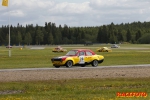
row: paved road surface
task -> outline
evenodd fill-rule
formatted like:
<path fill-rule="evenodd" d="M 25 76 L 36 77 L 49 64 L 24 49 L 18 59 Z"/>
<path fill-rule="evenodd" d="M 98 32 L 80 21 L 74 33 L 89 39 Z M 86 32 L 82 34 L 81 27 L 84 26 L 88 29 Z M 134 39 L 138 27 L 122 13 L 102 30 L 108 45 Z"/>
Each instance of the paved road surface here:
<path fill-rule="evenodd" d="M 91 69 L 96 68 L 94 69 L 108 68 L 116 68 L 129 67 L 149 67 L 150 65 L 150 64 L 142 64 L 138 65 L 119 65 L 109 66 L 105 66 L 91 67 L 82 67 L 76 66 L 78 67 L 74 66 L 71 68 L 62 67 L 58 68 L 26 68 L 12 69 L 0 69 L 0 72 L 11 71 L 25 71 L 38 70 L 57 70 L 62 69 L 66 70 L 75 69 L 83 69 L 81 68 L 86 69 Z"/>

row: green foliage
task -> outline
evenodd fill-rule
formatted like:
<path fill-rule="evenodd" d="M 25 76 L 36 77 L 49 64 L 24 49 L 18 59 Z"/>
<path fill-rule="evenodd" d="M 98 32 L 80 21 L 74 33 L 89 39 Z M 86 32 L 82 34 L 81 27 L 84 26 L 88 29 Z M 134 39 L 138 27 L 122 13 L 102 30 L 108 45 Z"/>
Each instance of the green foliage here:
<path fill-rule="evenodd" d="M 40 46 L 40 44 L 43 40 L 44 35 L 43 34 L 41 30 L 39 29 L 38 29 L 35 37 L 36 41 L 36 44 L 39 44 Z"/>
<path fill-rule="evenodd" d="M 30 45 L 32 42 L 32 38 L 30 33 L 29 32 L 25 34 L 25 36 L 24 43 L 28 45 Z"/>
<path fill-rule="evenodd" d="M 138 30 L 136 34 L 135 40 L 137 41 L 141 36 L 142 35 L 141 30 Z"/>
<path fill-rule="evenodd" d="M 128 43 L 131 39 L 131 33 L 129 29 L 128 28 L 126 36 L 127 41 Z"/>
<path fill-rule="evenodd" d="M 20 32 L 18 31 L 18 32 L 17 36 L 16 41 L 17 39 L 19 46 L 22 41 L 22 37 Z"/>
<path fill-rule="evenodd" d="M 51 32 L 48 34 L 48 44 L 53 44 L 53 36 Z M 57 37 L 56 38 L 57 40 Z"/>
<path fill-rule="evenodd" d="M 150 33 L 146 33 L 148 34 L 145 34 L 139 39 L 138 40 L 139 43 L 146 44 L 150 44 Z"/>
<path fill-rule="evenodd" d="M 85 41 L 91 41 L 94 43 L 113 43 L 118 42 L 116 43 L 125 42 L 137 43 L 137 41 L 140 38 L 145 34 L 150 32 L 149 26 L 150 28 L 150 22 L 146 22 L 140 23 L 142 22 L 124 23 L 118 24 L 116 25 L 112 23 L 108 25 L 97 26 L 93 27 L 70 27 L 66 25 L 57 27 L 55 23 L 50 23 L 52 22 L 47 23 L 46 21 L 45 26 L 37 26 L 39 25 L 33 26 L 32 24 L 30 25 L 26 25 L 26 27 L 23 26 L 18 23 L 17 27 L 10 26 L 10 34 L 11 45 L 26 44 L 30 45 L 32 43 L 33 45 L 40 44 L 44 45 L 47 44 L 84 44 Z M 2 26 L 0 29 L 0 45 L 8 45 L 8 39 L 9 27 L 7 26 Z M 30 33 L 31 37 L 26 34 L 29 33 Z M 138 41 L 139 44 L 141 42 L 139 41 Z M 29 38 L 29 40 L 26 39 Z"/>

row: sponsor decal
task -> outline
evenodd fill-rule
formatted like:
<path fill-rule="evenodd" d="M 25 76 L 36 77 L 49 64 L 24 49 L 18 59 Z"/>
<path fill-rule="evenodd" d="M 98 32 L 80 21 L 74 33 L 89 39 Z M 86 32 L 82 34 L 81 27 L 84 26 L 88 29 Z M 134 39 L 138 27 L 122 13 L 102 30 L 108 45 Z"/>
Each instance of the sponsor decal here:
<path fill-rule="evenodd" d="M 84 58 L 84 56 L 80 56 L 79 58 L 80 60 L 79 64 L 84 64 L 85 63 Z"/>

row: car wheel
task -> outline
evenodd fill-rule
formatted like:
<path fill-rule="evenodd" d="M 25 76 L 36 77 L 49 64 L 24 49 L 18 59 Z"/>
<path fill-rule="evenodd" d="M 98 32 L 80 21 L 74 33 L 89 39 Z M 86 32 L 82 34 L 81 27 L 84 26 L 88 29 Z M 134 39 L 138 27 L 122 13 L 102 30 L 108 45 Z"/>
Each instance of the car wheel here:
<path fill-rule="evenodd" d="M 61 66 L 55 66 L 55 68 L 59 68 Z"/>
<path fill-rule="evenodd" d="M 97 60 L 93 60 L 92 65 L 93 67 L 97 67 L 98 65 L 98 61 Z"/>
<path fill-rule="evenodd" d="M 83 64 L 82 63 L 81 67 L 85 67 L 87 65 Z"/>
<path fill-rule="evenodd" d="M 66 62 L 66 67 L 70 68 L 71 66 L 72 68 L 73 62 L 70 60 Z"/>

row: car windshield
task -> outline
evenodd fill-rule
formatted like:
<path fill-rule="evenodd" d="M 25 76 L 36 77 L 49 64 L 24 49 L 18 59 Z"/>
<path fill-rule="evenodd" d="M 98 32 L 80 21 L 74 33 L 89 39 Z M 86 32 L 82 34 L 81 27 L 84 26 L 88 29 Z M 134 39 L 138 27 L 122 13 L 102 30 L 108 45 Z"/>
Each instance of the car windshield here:
<path fill-rule="evenodd" d="M 75 56 L 77 52 L 77 50 L 71 50 L 73 51 L 69 51 L 66 55 L 67 56 Z"/>

